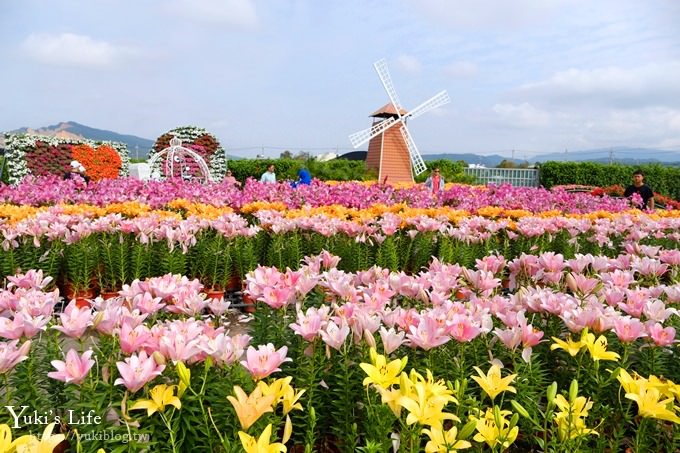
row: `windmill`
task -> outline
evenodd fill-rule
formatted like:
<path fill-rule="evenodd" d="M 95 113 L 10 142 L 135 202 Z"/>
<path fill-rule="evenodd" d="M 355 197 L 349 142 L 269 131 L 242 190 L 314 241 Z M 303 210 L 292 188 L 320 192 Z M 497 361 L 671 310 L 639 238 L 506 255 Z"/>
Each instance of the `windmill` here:
<path fill-rule="evenodd" d="M 351 134 L 349 138 L 354 148 L 369 142 L 366 164 L 368 168 L 378 169 L 378 176 L 380 181 L 399 182 L 413 182 L 413 177 L 425 171 L 426 166 L 410 134 L 406 125 L 407 120 L 417 117 L 428 111 L 448 103 L 450 99 L 445 89 L 408 112 L 402 108 L 388 70 L 386 61 L 382 59 L 373 64 L 389 97 L 390 102 L 371 115 L 374 119 L 372 126 L 367 129 Z"/>

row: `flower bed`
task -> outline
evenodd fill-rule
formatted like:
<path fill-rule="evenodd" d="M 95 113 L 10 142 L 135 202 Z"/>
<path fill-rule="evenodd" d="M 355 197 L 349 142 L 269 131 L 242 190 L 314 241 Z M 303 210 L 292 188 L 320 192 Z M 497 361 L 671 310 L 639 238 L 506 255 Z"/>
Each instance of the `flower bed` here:
<path fill-rule="evenodd" d="M 601 213 L 567 216 L 553 215 L 531 216 L 525 211 L 509 211 L 487 208 L 478 210 L 492 217 L 468 216 L 465 212 L 439 208 L 426 210 L 396 206 L 357 210 L 337 207 L 283 211 L 260 210 L 251 215 L 237 215 L 230 209 L 175 200 L 164 210 L 153 210 L 139 203 L 112 204 L 105 208 L 86 205 L 63 205 L 46 208 L 0 206 L 0 234 L 4 253 L 0 254 L 0 273 L 11 276 L 19 269 L 40 269 L 60 283 L 72 282 L 79 289 L 116 290 L 133 280 L 172 273 L 198 278 L 211 289 L 224 290 L 235 274 L 241 279 L 259 263 L 280 268 L 297 268 L 302 257 L 326 250 L 342 257 L 342 269 L 349 272 L 365 269 L 375 264 L 394 270 L 415 272 L 427 265 L 433 256 L 445 262 L 455 262 L 469 266 L 493 250 L 511 260 L 525 253 L 557 252 L 571 259 L 578 253 L 614 256 L 633 244 L 678 248 L 680 218 L 675 213 L 662 211 L 654 216 L 626 213 L 618 214 Z"/>
<path fill-rule="evenodd" d="M 0 397 L 7 412 L 0 434 L 21 444 L 86 451 L 293 451 L 503 451 L 672 451 L 679 450 L 680 362 L 676 361 L 680 295 L 680 218 L 674 210 L 648 213 L 628 209 L 628 201 L 561 192 L 449 186 L 445 197 L 433 200 L 418 186 L 400 188 L 352 183 L 313 185 L 309 192 L 280 184 L 267 194 L 259 183 L 249 182 L 244 190 L 215 183 L 206 187 L 180 182 L 103 181 L 83 187 L 62 180 L 38 179 L 0 190 L 0 197 L 15 204 L 0 205 L 0 268 L 8 283 L 0 292 Z M 234 284 L 258 308 L 248 317 L 233 310 L 223 298 L 205 293 Z M 117 290 L 112 299 L 64 300 L 66 283 L 79 289 Z"/>
<path fill-rule="evenodd" d="M 172 274 L 131 283 L 112 301 L 94 300 L 92 308 L 78 308 L 72 301 L 61 314 L 52 315 L 59 293 L 46 290 L 50 282 L 37 271 L 9 278 L 8 289 L 0 292 L 3 346 L 0 372 L 4 377 L 7 406 L 54 410 L 42 424 L 68 420 L 67 440 L 88 451 L 125 444 L 97 441 L 97 432 L 108 431 L 136 449 L 182 451 L 186 448 L 233 451 L 251 448 L 258 441 L 280 451 L 300 445 L 356 450 L 360 447 L 386 452 L 397 441 L 403 451 L 438 451 L 445 446 L 469 447 L 603 451 L 630 447 L 640 451 L 671 451 L 677 448 L 678 409 L 673 405 L 680 368 L 670 355 L 676 350 L 677 306 L 679 301 L 680 252 L 641 246 L 615 257 L 581 256 L 568 260 L 556 254 L 525 255 L 510 261 L 499 255 L 487 255 L 470 268 L 433 261 L 428 268 L 413 276 L 376 267 L 351 274 L 337 269 L 341 259 L 328 253 L 306 258 L 297 271 L 258 267 L 246 277 L 247 292 L 259 305 L 247 334 L 237 332 L 222 300 L 205 300 L 200 282 Z M 10 418 L 14 437 L 43 431 L 24 418 Z M 509 291 L 503 289 L 503 277 L 509 277 Z"/>
<path fill-rule="evenodd" d="M 631 206 L 627 199 L 593 196 L 588 193 L 571 193 L 561 190 L 552 191 L 541 189 L 513 187 L 508 185 L 487 187 L 449 184 L 441 197 L 433 198 L 423 185 L 396 187 L 386 185 L 352 182 L 346 182 L 334 184 L 315 181 L 310 185 L 304 185 L 294 188 L 284 182 L 272 185 L 249 179 L 242 188 L 228 183 L 216 183 L 202 184 L 183 181 L 177 178 L 167 181 L 142 181 L 130 178 L 111 180 L 106 179 L 90 185 L 85 189 L 71 181 L 49 178 L 27 178 L 15 186 L 0 185 L 0 202 L 37 206 L 64 203 L 84 203 L 103 206 L 113 203 L 132 201 L 149 204 L 153 208 L 163 207 L 172 201 L 178 199 L 240 209 L 254 203 L 277 203 L 287 208 L 318 207 L 336 205 L 349 208 L 368 209 L 375 205 L 389 206 L 403 204 L 413 208 L 448 207 L 474 214 L 480 209 L 492 207 L 507 210 L 521 210 L 531 213 L 538 213 L 554 211 L 566 214 L 588 213 L 597 211 L 618 212 L 629 210 Z"/>

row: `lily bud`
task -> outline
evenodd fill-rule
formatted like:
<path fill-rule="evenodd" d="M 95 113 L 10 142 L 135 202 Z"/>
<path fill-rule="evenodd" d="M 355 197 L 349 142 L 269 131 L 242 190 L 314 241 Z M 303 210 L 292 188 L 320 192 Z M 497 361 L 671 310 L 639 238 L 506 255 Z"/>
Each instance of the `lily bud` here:
<path fill-rule="evenodd" d="M 558 383 L 554 382 L 548 387 L 546 396 L 547 396 L 548 403 L 553 403 L 554 399 L 556 398 L 557 390 L 557 384 Z"/>
<path fill-rule="evenodd" d="M 96 328 L 101 321 L 103 320 L 104 316 L 105 315 L 103 311 L 99 311 L 95 316 L 93 320 L 93 328 Z"/>
<path fill-rule="evenodd" d="M 518 414 L 526 418 L 531 419 L 530 415 L 526 409 L 518 402 L 514 400 L 511 400 L 511 404 Z"/>
<path fill-rule="evenodd" d="M 575 378 L 571 383 L 569 390 L 569 401 L 572 402 L 576 401 L 576 399 L 578 395 L 578 382 Z"/>
<path fill-rule="evenodd" d="M 511 429 L 515 426 L 516 426 L 519 419 L 519 415 L 520 414 L 516 413 L 511 417 L 509 428 L 510 429 Z"/>
<path fill-rule="evenodd" d="M 181 397 L 183 395 L 187 388 L 190 388 L 191 372 L 184 364 L 182 361 L 178 361 L 176 365 L 176 370 L 179 378 L 180 384 L 178 387 L 178 397 Z"/>
<path fill-rule="evenodd" d="M 364 329 L 363 335 L 366 342 L 371 348 L 376 348 L 376 343 L 375 339 L 373 335 L 368 329 Z"/>
<path fill-rule="evenodd" d="M 152 354 L 152 357 L 157 365 L 164 365 L 166 364 L 166 360 L 164 356 L 158 351 L 154 351 Z"/>
<path fill-rule="evenodd" d="M 469 436 L 473 434 L 476 428 L 477 421 L 474 419 L 467 422 L 461 429 L 458 434 L 458 439 L 462 440 L 466 440 Z"/>
<path fill-rule="evenodd" d="M 566 275 L 565 279 L 565 283 L 568 288 L 575 294 L 576 293 L 578 289 L 573 273 L 570 273 Z"/>

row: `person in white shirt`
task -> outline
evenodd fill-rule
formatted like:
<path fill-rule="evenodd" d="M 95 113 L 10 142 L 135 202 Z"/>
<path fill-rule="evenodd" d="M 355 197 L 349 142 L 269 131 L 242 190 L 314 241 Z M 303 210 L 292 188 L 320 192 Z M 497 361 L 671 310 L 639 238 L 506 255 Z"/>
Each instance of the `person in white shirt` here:
<path fill-rule="evenodd" d="M 267 171 L 262 174 L 260 180 L 260 182 L 265 183 L 276 183 L 275 167 L 272 163 L 267 167 Z"/>

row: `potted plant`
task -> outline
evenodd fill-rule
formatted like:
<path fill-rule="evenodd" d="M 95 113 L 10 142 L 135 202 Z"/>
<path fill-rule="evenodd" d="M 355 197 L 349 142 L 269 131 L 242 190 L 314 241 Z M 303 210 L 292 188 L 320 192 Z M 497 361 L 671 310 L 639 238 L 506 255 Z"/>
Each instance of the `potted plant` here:
<path fill-rule="evenodd" d="M 131 280 L 131 271 L 129 267 L 130 257 L 130 236 L 123 233 L 114 231 L 101 233 L 98 238 L 98 249 L 100 262 L 96 268 L 97 279 L 99 284 L 100 293 L 104 299 L 112 297 L 121 289 L 123 284 Z"/>
<path fill-rule="evenodd" d="M 232 274 L 233 269 L 231 256 L 232 250 L 231 238 L 228 238 L 218 231 L 213 229 L 204 229 L 197 236 L 197 240 L 196 244 L 192 249 L 189 270 L 191 276 L 198 279 L 204 285 L 205 291 L 209 298 L 218 298 L 223 296 L 224 292 L 228 287 Z"/>
<path fill-rule="evenodd" d="M 94 283 L 96 283 L 96 276 L 95 272 L 99 261 L 99 250 L 97 244 L 97 237 L 88 232 L 73 242 L 68 243 L 64 249 L 65 261 L 65 276 L 66 280 L 65 289 L 65 294 L 67 299 L 76 299 L 78 304 L 82 306 L 90 303 L 86 300 L 94 298 Z"/>

